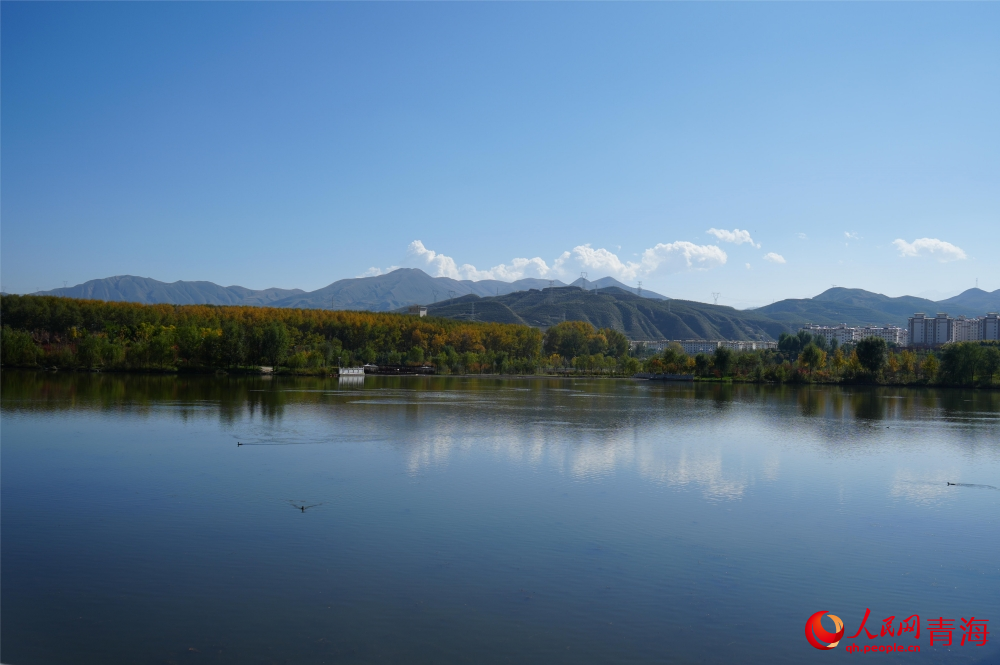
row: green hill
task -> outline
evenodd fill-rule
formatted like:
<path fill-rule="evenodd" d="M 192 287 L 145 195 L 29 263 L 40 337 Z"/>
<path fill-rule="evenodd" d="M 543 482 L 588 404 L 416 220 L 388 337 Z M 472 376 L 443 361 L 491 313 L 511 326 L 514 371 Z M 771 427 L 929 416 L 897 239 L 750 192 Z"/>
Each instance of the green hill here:
<path fill-rule="evenodd" d="M 545 328 L 565 320 L 585 320 L 596 327 L 608 327 L 622 331 L 632 340 L 673 339 L 706 339 L 765 340 L 776 339 L 781 332 L 790 332 L 791 327 L 752 311 L 741 311 L 730 307 L 680 300 L 657 300 L 640 297 L 616 287 L 586 291 L 576 287 L 554 287 L 541 290 L 532 289 L 494 297 L 481 298 L 471 295 L 428 305 L 428 315 L 464 320 L 491 321 L 510 323 L 520 323 Z"/>

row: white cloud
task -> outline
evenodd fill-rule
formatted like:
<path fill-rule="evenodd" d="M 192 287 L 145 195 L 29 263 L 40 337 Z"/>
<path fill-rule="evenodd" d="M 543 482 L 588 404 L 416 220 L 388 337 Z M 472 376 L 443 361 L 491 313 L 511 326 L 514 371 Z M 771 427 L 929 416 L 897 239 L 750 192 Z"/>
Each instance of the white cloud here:
<path fill-rule="evenodd" d="M 901 256 L 908 257 L 915 257 L 920 256 L 925 252 L 929 254 L 940 254 L 939 261 L 944 262 L 967 259 L 967 255 L 962 249 L 948 242 L 933 238 L 919 238 L 910 243 L 902 239 L 893 240 L 893 245 L 897 248 Z"/>
<path fill-rule="evenodd" d="M 638 276 L 661 270 L 667 272 L 674 273 L 689 270 L 706 270 L 726 263 L 728 255 L 720 248 L 713 245 L 697 245 L 683 240 L 672 243 L 660 243 L 644 251 L 639 262 L 622 262 L 617 255 L 606 249 L 594 249 L 588 244 L 575 247 L 573 253 L 577 260 L 586 267 L 607 271 L 623 279 L 630 280 Z"/>
<path fill-rule="evenodd" d="M 807 235 L 804 233 L 800 232 L 795 234 L 798 239 L 803 240 L 807 239 Z"/>
<path fill-rule="evenodd" d="M 573 253 L 578 261 L 585 267 L 607 271 L 627 279 L 631 279 L 635 277 L 641 267 L 641 263 L 630 262 L 622 262 L 617 255 L 606 249 L 595 249 L 587 244 L 573 248 Z"/>
<path fill-rule="evenodd" d="M 458 265 L 453 258 L 426 248 L 420 240 L 414 240 L 408 247 L 408 254 L 432 269 L 434 276 L 474 280 L 493 279 L 507 281 L 514 281 L 527 276 L 547 277 L 554 273 L 562 273 L 562 266 L 569 257 L 569 252 L 565 252 L 555 261 L 551 269 L 541 257 L 527 258 L 515 258 L 508 264 L 500 264 L 489 269 L 481 270 L 470 264 Z"/>
<path fill-rule="evenodd" d="M 745 230 L 735 229 L 732 231 L 721 229 L 711 228 L 706 233 L 710 234 L 722 241 L 737 244 L 749 243 L 752 247 L 760 248 L 760 244 L 755 244 L 751 237 L 749 232 Z"/>
<path fill-rule="evenodd" d="M 771 252 L 764 255 L 764 260 L 775 263 L 782 264 L 786 263 L 785 257 L 773 252 Z"/>
<path fill-rule="evenodd" d="M 541 258 L 515 258 L 508 264 L 501 264 L 481 271 L 471 264 L 459 265 L 453 258 L 429 249 L 419 240 L 414 240 L 408 247 L 408 254 L 416 263 L 428 268 L 432 275 L 452 278 L 477 280 L 492 279 L 511 281 L 527 277 L 551 278 L 557 275 L 565 275 L 568 261 L 574 260 L 583 267 L 600 271 L 627 280 L 658 271 L 673 273 L 691 270 L 706 270 L 725 264 L 727 260 L 726 252 L 714 245 L 698 245 L 684 241 L 665 244 L 661 243 L 645 250 L 638 261 L 622 261 L 617 254 L 603 248 L 594 248 L 589 244 L 581 245 L 559 255 L 550 266 Z M 383 274 L 378 268 L 370 268 L 363 276 Z"/>
<path fill-rule="evenodd" d="M 857 232 L 848 232 L 844 232 L 845 237 L 849 240 L 860 240 L 860 237 Z"/>
<path fill-rule="evenodd" d="M 750 263 L 746 263 L 745 266 L 747 270 L 751 270 L 751 265 Z"/>
<path fill-rule="evenodd" d="M 389 273 L 395 270 L 399 269 L 400 266 L 391 266 L 384 270 L 377 267 L 371 267 L 362 273 L 356 276 L 359 278 L 377 276 Z"/>

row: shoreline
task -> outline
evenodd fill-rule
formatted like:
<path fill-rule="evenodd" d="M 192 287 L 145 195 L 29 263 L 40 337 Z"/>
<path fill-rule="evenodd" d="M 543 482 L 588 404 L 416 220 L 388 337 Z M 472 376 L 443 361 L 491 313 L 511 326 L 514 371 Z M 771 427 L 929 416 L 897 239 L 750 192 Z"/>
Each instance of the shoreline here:
<path fill-rule="evenodd" d="M 758 381 L 736 377 L 695 377 L 690 380 L 676 380 L 650 379 L 641 377 L 592 374 L 496 374 L 492 373 L 476 374 L 458 373 L 440 374 L 414 373 L 410 374 L 384 374 L 370 373 L 363 377 L 422 378 L 484 378 L 507 379 L 594 379 L 643 382 L 676 385 L 730 385 L 791 386 L 802 387 L 823 386 L 903 388 L 958 389 L 962 390 L 995 391 L 1000 390 L 1000 386 L 981 386 L 928 383 L 872 382 L 852 380 L 828 381 L 788 381 L 784 382 Z M 138 375 L 156 376 L 249 377 L 271 378 L 276 377 L 330 379 L 341 377 L 336 373 L 313 373 L 286 371 L 268 372 L 245 370 L 197 369 L 120 369 L 106 370 L 71 368 L 8 367 L 0 366 L 0 371 L 12 371 L 51 374 L 68 373 L 77 374 Z M 355 375 L 343 377 L 356 379 L 362 377 Z"/>

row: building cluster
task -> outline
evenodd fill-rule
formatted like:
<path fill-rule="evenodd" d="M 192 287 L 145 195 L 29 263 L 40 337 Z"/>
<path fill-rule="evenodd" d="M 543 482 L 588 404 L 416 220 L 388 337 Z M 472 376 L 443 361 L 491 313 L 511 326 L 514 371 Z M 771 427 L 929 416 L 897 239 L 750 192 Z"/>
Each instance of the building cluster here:
<path fill-rule="evenodd" d="M 908 328 L 910 345 L 932 347 L 952 342 L 991 340 L 1000 340 L 1000 315 L 996 313 L 989 313 L 981 317 L 968 318 L 964 316 L 953 318 L 945 313 L 938 313 L 933 317 L 929 317 L 924 313 L 916 313 L 909 319 Z"/>
<path fill-rule="evenodd" d="M 909 334 L 907 329 L 896 326 L 863 326 L 859 327 L 842 324 L 835 326 L 827 326 L 808 324 L 800 329 L 816 336 L 825 338 L 828 344 L 835 340 L 841 345 L 847 343 L 854 343 L 870 337 L 876 337 L 898 346 L 907 346 Z"/>
<path fill-rule="evenodd" d="M 633 350 L 641 344 L 648 350 L 653 350 L 659 353 L 665 350 L 667 346 L 673 343 L 679 344 L 687 355 L 696 355 L 700 353 L 712 354 L 719 348 L 727 348 L 734 351 L 749 351 L 771 349 L 777 349 L 777 343 L 772 341 L 719 340 L 652 340 L 648 341 L 634 341 L 630 343 Z"/>
<path fill-rule="evenodd" d="M 992 312 L 981 317 L 969 318 L 962 316 L 953 318 L 942 312 L 933 317 L 928 317 L 923 313 L 917 313 L 910 317 L 907 329 L 892 325 L 880 326 L 849 326 L 845 324 L 830 326 L 808 324 L 799 329 L 832 343 L 835 339 L 840 345 L 848 343 L 853 344 L 872 337 L 883 339 L 888 344 L 900 346 L 934 347 L 953 342 L 992 340 L 1000 340 L 1000 315 Z M 777 349 L 777 342 L 768 341 L 716 340 L 648 340 L 630 342 L 634 351 L 639 345 L 658 353 L 666 349 L 668 345 L 675 343 L 680 345 L 686 354 L 691 355 L 702 353 L 711 354 L 721 347 L 736 351 L 745 351 Z"/>

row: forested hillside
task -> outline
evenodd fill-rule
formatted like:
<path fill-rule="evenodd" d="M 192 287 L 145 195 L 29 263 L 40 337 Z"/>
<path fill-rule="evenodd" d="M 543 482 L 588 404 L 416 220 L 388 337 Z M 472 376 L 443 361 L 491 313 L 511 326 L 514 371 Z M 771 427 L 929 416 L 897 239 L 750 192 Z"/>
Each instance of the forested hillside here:
<path fill-rule="evenodd" d="M 464 320 L 495 321 L 526 324 L 546 328 L 563 321 L 585 321 L 598 328 L 609 328 L 621 331 L 634 340 L 669 339 L 730 339 L 734 340 L 775 339 L 783 332 L 790 332 L 789 326 L 752 311 L 742 311 L 729 307 L 679 300 L 652 300 L 615 287 L 587 291 L 574 287 L 556 287 L 540 290 L 529 290 L 491 298 L 468 296 L 430 305 L 428 311 L 430 315 Z"/>

